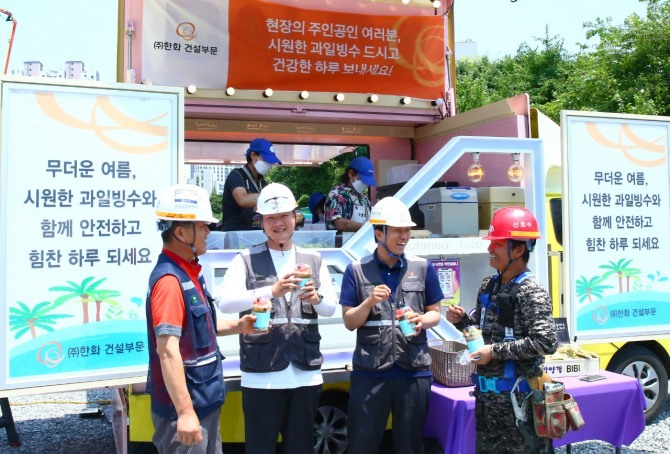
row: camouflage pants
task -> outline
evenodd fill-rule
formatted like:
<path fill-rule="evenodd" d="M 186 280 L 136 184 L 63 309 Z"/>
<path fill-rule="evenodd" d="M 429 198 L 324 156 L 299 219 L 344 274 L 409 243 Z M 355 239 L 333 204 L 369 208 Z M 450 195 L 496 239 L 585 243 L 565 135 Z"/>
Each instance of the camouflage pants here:
<path fill-rule="evenodd" d="M 516 421 L 509 393 L 494 394 L 475 391 L 476 441 L 476 450 L 478 454 L 490 453 L 494 454 L 526 454 L 530 453 L 545 454 L 554 454 L 552 440 L 541 438 L 535 436 L 530 407 L 528 413 L 528 431 L 537 443 L 537 448 L 530 448 L 516 425 Z"/>

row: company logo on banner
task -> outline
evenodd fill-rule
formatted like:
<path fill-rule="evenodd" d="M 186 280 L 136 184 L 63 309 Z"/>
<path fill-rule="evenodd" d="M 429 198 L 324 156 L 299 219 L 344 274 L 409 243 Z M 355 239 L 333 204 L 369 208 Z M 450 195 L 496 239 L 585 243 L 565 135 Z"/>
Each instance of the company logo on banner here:
<path fill-rule="evenodd" d="M 161 85 L 185 86 L 191 84 L 204 88 L 264 89 L 375 93 L 407 96 L 426 99 L 438 98 L 445 88 L 444 21 L 441 16 L 393 16 L 353 14 L 344 12 L 319 11 L 286 6 L 263 0 L 230 0 L 217 2 L 177 0 L 145 0 L 143 31 L 143 77 Z"/>

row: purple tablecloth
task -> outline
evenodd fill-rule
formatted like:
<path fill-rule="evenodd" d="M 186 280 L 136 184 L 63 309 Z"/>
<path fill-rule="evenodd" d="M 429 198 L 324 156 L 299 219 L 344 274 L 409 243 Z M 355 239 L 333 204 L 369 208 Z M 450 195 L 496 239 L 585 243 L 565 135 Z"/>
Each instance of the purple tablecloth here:
<path fill-rule="evenodd" d="M 586 440 L 602 440 L 620 448 L 624 445 L 629 445 L 641 434 L 645 427 L 644 413 L 645 399 L 638 381 L 630 377 L 605 371 L 600 371 L 607 379 L 593 382 L 585 382 L 576 377 L 561 377 L 554 380 L 564 382 L 566 390 L 577 401 L 586 424 L 578 431 L 569 431 L 564 438 L 553 441 L 555 447 Z M 474 398 L 469 395 L 473 387 L 455 388 L 448 388 L 438 384 L 433 384 L 427 421 L 425 428 L 425 436 L 436 438 L 445 449 L 444 454 L 475 453 L 475 431 Z"/>

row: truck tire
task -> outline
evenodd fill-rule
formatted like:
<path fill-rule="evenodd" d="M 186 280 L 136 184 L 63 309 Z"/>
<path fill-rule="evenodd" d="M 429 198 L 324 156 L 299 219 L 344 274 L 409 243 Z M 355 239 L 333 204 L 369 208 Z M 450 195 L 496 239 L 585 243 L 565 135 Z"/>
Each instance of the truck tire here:
<path fill-rule="evenodd" d="M 664 407 L 668 394 L 668 374 L 661 361 L 654 352 L 646 348 L 639 346 L 629 346 L 616 355 L 610 363 L 607 368 L 610 371 L 633 377 L 637 379 L 640 384 L 646 399 L 645 420 L 646 424 L 650 424 L 657 417 Z"/>
<path fill-rule="evenodd" d="M 345 452 L 348 445 L 347 436 L 347 419 L 348 393 L 341 391 L 329 391 L 322 394 L 317 412 L 316 421 L 314 427 L 314 454 L 341 454 Z"/>

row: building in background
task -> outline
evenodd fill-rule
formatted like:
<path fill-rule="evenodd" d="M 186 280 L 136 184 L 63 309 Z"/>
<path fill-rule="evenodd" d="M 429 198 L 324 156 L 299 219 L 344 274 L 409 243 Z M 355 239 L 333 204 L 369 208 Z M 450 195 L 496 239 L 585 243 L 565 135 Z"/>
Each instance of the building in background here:
<path fill-rule="evenodd" d="M 39 61 L 24 61 L 22 71 L 12 70 L 11 75 L 34 77 L 40 77 L 62 79 L 83 80 L 100 81 L 100 76 L 98 70 L 86 70 L 85 65 L 83 61 L 66 61 L 64 69 L 44 68 L 43 64 Z"/>
<path fill-rule="evenodd" d="M 240 165 L 216 165 L 210 164 L 206 165 L 198 164 L 191 164 L 186 167 L 186 175 L 188 175 L 188 182 L 202 187 L 210 193 L 214 190 L 217 194 L 221 194 L 223 192 L 225 181 L 227 177 L 233 169 L 241 167 Z"/>

